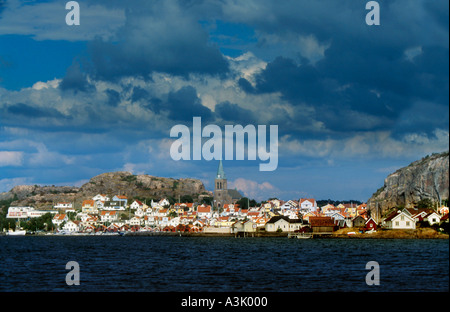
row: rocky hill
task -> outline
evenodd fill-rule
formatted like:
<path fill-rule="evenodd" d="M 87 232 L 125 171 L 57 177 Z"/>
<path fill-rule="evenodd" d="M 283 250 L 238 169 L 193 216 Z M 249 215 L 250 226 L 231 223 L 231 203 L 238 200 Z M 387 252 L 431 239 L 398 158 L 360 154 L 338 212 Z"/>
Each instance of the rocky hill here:
<path fill-rule="evenodd" d="M 398 170 L 391 174 L 385 179 L 384 184 L 368 201 L 368 206 L 373 212 L 377 209 L 382 216 L 388 210 L 395 207 L 401 207 L 416 206 L 421 199 L 429 199 L 433 202 L 438 202 L 449 197 L 449 151 L 431 155 L 414 162 L 407 166 Z"/>
<path fill-rule="evenodd" d="M 37 208 L 49 208 L 55 203 L 60 201 L 75 202 L 75 208 L 80 208 L 83 200 L 91 198 L 97 194 L 106 194 L 111 196 L 118 195 L 125 195 L 132 198 L 160 199 L 164 197 L 171 197 L 177 200 L 180 196 L 189 195 L 196 201 L 201 194 L 211 195 L 211 192 L 206 191 L 204 185 L 200 180 L 192 179 L 178 179 L 157 177 L 148 175 L 134 175 L 129 172 L 125 172 L 121 171 L 101 174 L 90 179 L 91 180 L 80 187 L 66 186 L 52 186 L 22 185 L 14 187 L 8 192 L 4 193 L 0 193 L 0 200 L 9 199 L 15 199 L 10 205 L 31 205 Z"/>

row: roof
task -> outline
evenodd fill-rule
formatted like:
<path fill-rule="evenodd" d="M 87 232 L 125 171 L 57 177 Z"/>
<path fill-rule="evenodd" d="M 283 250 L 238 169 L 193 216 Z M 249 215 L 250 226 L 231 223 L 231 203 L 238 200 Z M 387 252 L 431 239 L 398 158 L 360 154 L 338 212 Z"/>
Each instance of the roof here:
<path fill-rule="evenodd" d="M 285 216 L 275 216 L 271 218 L 267 223 L 275 223 L 280 220 L 284 220 L 289 223 L 302 223 L 304 222 L 300 219 L 290 219 L 289 217 Z"/>
<path fill-rule="evenodd" d="M 92 205 L 93 207 L 94 203 L 94 200 L 84 200 L 82 204 L 84 206 L 88 205 Z"/>
<path fill-rule="evenodd" d="M 306 201 L 308 201 L 314 204 L 316 202 L 315 199 L 311 198 L 301 198 L 299 202 L 300 204 Z"/>
<path fill-rule="evenodd" d="M 101 210 L 101 215 L 103 216 L 108 214 L 111 215 L 115 215 L 116 213 L 116 211 L 111 211 L 103 210 L 102 212 Z"/>
<path fill-rule="evenodd" d="M 400 213 L 397 211 L 395 211 L 393 212 L 385 219 L 384 220 L 385 222 L 390 221 Z"/>
<path fill-rule="evenodd" d="M 409 219 L 413 220 L 413 217 L 406 213 L 402 211 L 401 212 L 399 211 L 395 211 L 389 215 L 384 221 L 387 222 L 387 221 L 391 221 L 398 216 L 402 214 L 408 218 L 411 218 Z"/>
<path fill-rule="evenodd" d="M 320 226 L 335 226 L 335 223 L 334 223 L 332 218 L 330 217 L 310 217 L 309 220 L 311 227 Z"/>
<path fill-rule="evenodd" d="M 199 207 L 198 205 L 197 211 L 200 213 L 207 213 L 211 212 L 211 206 L 207 205 L 207 206 L 200 205 Z"/>
<path fill-rule="evenodd" d="M 53 219 L 54 220 L 64 220 L 66 218 L 66 214 L 56 214 Z"/>

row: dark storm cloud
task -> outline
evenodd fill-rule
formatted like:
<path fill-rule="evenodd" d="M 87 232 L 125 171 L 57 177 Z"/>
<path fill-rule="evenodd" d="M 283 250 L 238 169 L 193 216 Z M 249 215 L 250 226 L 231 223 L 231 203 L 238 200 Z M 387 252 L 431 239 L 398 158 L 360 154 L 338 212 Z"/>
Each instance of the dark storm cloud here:
<path fill-rule="evenodd" d="M 76 62 L 70 66 L 67 70 L 66 74 L 62 80 L 59 86 L 63 91 L 70 90 L 77 92 L 78 91 L 95 91 L 95 87 L 88 82 L 86 74 L 81 70 L 79 63 Z"/>
<path fill-rule="evenodd" d="M 137 86 L 133 88 L 131 99 L 132 102 L 136 102 L 142 99 L 146 99 L 150 96 L 148 91 L 138 86 Z"/>
<path fill-rule="evenodd" d="M 128 76 L 141 77 L 148 80 L 153 72 L 161 72 L 181 76 L 192 74 L 222 75 L 229 71 L 228 63 L 217 47 L 208 43 L 208 34 L 201 26 L 197 20 L 184 12 L 180 6 L 174 0 L 146 6 L 139 10 L 127 9 L 126 14 L 126 24 L 122 27 L 113 41 L 108 41 L 98 38 L 90 43 L 90 51 L 92 62 L 91 74 L 98 79 L 113 81 Z"/>
<path fill-rule="evenodd" d="M 183 121 L 187 122 L 191 121 L 194 116 L 202 117 L 202 120 L 207 121 L 211 120 L 214 117 L 210 109 L 202 105 L 200 100 L 197 95 L 196 89 L 191 86 L 186 86 L 174 92 L 169 92 L 167 102 L 162 108 L 169 111 L 169 118 L 176 121 Z"/>
<path fill-rule="evenodd" d="M 256 28 L 262 46 L 267 45 L 266 38 L 281 37 L 295 38 L 295 34 L 299 36 L 313 35 L 320 42 L 329 42 L 328 46 L 320 60 L 313 64 L 306 62 L 304 58 L 297 59 L 281 56 L 269 61 L 265 69 L 255 76 L 255 87 L 242 77 L 238 82 L 240 89 L 250 94 L 261 94 L 279 92 L 285 100 L 294 105 L 308 105 L 314 108 L 314 113 L 311 117 L 324 122 L 326 128 L 334 131 L 375 130 L 391 129 L 395 124 L 417 101 L 448 105 L 449 84 L 448 77 L 449 60 L 448 41 L 444 35 L 448 35 L 448 10 L 444 12 L 442 6 L 448 8 L 448 4 L 430 4 L 423 2 L 414 5 L 406 1 L 380 1 L 382 12 L 382 24 L 379 28 L 365 26 L 364 17 L 367 12 L 361 2 L 356 1 L 334 4 L 330 2 L 312 3 L 288 1 L 278 6 L 273 1 L 266 1 L 261 14 L 249 14 L 248 22 Z M 409 49 L 416 49 L 417 55 L 408 58 Z M 264 12 L 271 11 L 271 19 L 262 18 Z M 427 123 L 433 123 L 432 116 L 438 117 L 430 112 Z M 234 19 L 239 22 L 244 17 L 237 14 Z M 424 127 L 424 131 L 431 132 L 435 127 Z M 397 132 L 411 127 L 396 127 Z M 437 22 L 426 17 L 436 16 Z M 426 124 L 422 117 L 419 124 Z"/>
<path fill-rule="evenodd" d="M 55 109 L 51 108 L 44 108 L 31 106 L 23 103 L 18 103 L 13 105 L 12 105 L 7 108 L 7 112 L 14 115 L 18 115 L 26 117 L 37 118 L 49 117 L 52 118 L 68 118 Z"/>
<path fill-rule="evenodd" d="M 239 124 L 245 125 L 249 124 L 253 124 L 257 121 L 252 111 L 243 108 L 236 104 L 230 103 L 229 101 L 220 103 L 215 106 L 215 111 L 216 115 L 226 121 L 232 121 Z"/>

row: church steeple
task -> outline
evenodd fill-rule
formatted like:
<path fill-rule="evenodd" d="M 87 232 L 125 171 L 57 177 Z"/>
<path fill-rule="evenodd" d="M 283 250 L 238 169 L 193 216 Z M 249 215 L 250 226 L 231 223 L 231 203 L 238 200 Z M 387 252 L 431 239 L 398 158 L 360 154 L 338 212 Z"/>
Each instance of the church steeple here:
<path fill-rule="evenodd" d="M 223 160 L 220 160 L 218 169 L 216 179 L 226 179 L 226 176 L 223 168 L 222 161 Z"/>

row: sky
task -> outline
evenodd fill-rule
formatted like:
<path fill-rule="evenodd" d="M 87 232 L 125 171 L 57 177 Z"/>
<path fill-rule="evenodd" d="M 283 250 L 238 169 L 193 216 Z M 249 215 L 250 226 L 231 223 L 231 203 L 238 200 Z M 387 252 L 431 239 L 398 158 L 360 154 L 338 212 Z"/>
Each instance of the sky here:
<path fill-rule="evenodd" d="M 366 201 L 382 185 L 387 175 L 417 159 L 449 149 L 449 3 L 445 0 L 400 0 L 378 1 L 380 9 L 380 25 L 366 25 L 366 1 L 185 0 L 125 1 L 114 0 L 80 1 L 80 25 L 66 25 L 66 1 L 0 0 L 0 192 L 9 191 L 13 186 L 24 184 L 80 186 L 94 176 L 105 172 L 120 171 L 164 177 L 201 179 L 208 190 L 213 190 L 219 160 L 173 160 L 169 151 L 176 138 L 169 135 L 174 125 L 184 125 L 192 129 L 193 117 L 201 117 L 202 125 L 218 125 L 223 131 L 226 125 L 278 125 L 278 167 L 272 171 L 259 171 L 260 160 L 224 160 L 223 164 L 230 188 L 236 188 L 245 196 L 259 200 L 275 197 L 286 200 L 304 198 Z"/>

